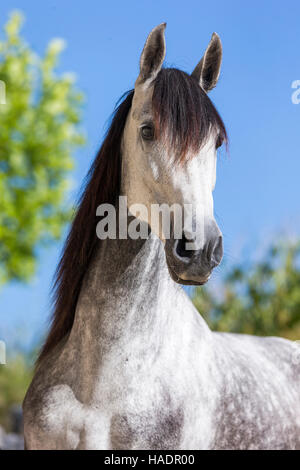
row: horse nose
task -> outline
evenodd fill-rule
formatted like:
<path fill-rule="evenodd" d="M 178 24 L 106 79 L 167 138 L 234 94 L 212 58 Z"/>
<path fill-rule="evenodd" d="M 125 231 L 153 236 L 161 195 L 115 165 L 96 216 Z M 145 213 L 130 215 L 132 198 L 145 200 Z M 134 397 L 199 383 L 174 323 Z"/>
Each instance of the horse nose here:
<path fill-rule="evenodd" d="M 194 251 L 190 249 L 189 250 L 186 248 L 186 244 L 190 241 L 186 238 L 184 232 L 181 239 L 176 240 L 175 245 L 175 254 L 178 259 L 187 261 L 191 259 L 194 255 Z"/>
<path fill-rule="evenodd" d="M 209 243 L 208 242 L 207 256 L 207 260 L 210 267 L 212 269 L 219 265 L 223 257 L 223 244 L 222 235 L 220 235 L 214 239 Z"/>
<path fill-rule="evenodd" d="M 201 250 L 187 249 L 186 244 L 191 242 L 191 240 L 187 239 L 183 232 L 181 239 L 176 240 L 174 253 L 176 257 L 179 261 L 183 261 L 187 264 L 191 259 L 196 257 L 201 263 L 201 264 L 205 265 L 210 269 L 212 269 L 219 265 L 222 259 L 223 255 L 223 244 L 222 235 L 218 234 L 210 239 Z"/>

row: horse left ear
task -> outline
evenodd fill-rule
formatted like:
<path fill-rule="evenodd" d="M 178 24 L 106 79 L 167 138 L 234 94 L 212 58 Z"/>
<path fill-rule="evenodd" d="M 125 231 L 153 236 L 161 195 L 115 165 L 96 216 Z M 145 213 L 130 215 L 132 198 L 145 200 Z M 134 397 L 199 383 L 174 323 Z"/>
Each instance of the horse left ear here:
<path fill-rule="evenodd" d="M 222 58 L 222 44 L 220 38 L 217 33 L 213 33 L 212 37 L 204 55 L 194 70 L 191 75 L 197 80 L 204 91 L 208 92 L 215 87 L 219 78 L 221 66 Z"/>
<path fill-rule="evenodd" d="M 142 52 L 140 60 L 140 73 L 138 78 L 136 84 L 142 83 L 150 79 L 152 80 L 156 77 L 162 66 L 165 56 L 166 52 L 164 32 L 166 27 L 166 23 L 162 23 L 153 29 L 150 33 L 147 39 Z"/>

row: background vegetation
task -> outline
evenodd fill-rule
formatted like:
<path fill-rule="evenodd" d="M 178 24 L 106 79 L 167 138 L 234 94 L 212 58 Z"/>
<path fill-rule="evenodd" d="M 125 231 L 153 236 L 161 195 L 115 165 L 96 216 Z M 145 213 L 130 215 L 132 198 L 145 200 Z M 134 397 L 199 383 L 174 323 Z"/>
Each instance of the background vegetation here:
<path fill-rule="evenodd" d="M 245 263 L 240 266 L 232 266 L 225 277 L 217 294 L 206 288 L 196 288 L 193 297 L 194 304 L 213 330 L 241 333 L 265 336 L 274 335 L 296 340 L 300 338 L 300 242 L 290 242 L 286 240 L 279 244 L 271 246 L 261 261 L 253 263 Z"/>
<path fill-rule="evenodd" d="M 8 358 L 8 365 L 0 365 L 0 425 L 4 427 L 8 431 L 12 431 L 12 419 L 11 414 L 14 407 L 21 404 L 31 380 L 33 371 L 32 362 L 32 354 L 19 354 L 13 358 Z"/>
<path fill-rule="evenodd" d="M 45 54 L 42 58 L 32 51 L 19 34 L 23 19 L 20 13 L 14 13 L 5 27 L 5 38 L 0 43 L 0 80 L 6 84 L 6 105 L 0 105 L 0 284 L 12 280 L 28 281 L 32 276 L 36 265 L 37 249 L 41 244 L 59 239 L 65 223 L 69 220 L 70 210 L 65 203 L 68 186 L 68 175 L 73 166 L 73 153 L 83 142 L 83 137 L 78 128 L 82 95 L 74 87 L 74 78 L 70 75 L 57 76 L 54 71 L 64 44 L 62 40 L 54 40 L 50 42 Z"/>

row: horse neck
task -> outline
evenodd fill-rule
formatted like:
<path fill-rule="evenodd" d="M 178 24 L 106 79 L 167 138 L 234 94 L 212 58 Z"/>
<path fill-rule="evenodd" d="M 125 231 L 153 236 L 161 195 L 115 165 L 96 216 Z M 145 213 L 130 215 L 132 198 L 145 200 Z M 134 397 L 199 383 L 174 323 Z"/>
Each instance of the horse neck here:
<path fill-rule="evenodd" d="M 155 349 L 159 342 L 163 341 L 166 331 L 170 326 L 173 313 L 171 306 L 172 293 L 178 295 L 180 288 L 171 280 L 166 266 L 164 250 L 161 242 L 155 235 L 151 234 L 148 240 L 114 239 L 107 239 L 99 243 L 99 247 L 86 274 L 76 310 L 75 320 L 72 332 L 72 343 L 81 344 L 84 349 L 93 347 L 97 348 L 97 356 L 103 356 L 110 353 L 113 348 L 125 347 L 129 344 L 140 350 L 151 346 Z"/>
<path fill-rule="evenodd" d="M 166 265 L 164 249 L 162 243 L 155 235 L 151 234 L 148 240 L 133 240 L 107 239 L 101 243 L 86 274 L 76 310 L 74 324 L 62 357 L 61 366 L 63 371 L 66 363 L 71 365 L 69 372 L 72 381 L 76 382 L 76 394 L 83 403 L 100 400 L 103 393 L 103 383 L 110 384 L 109 393 L 114 387 L 118 390 L 121 377 L 133 378 L 139 373 L 147 374 L 155 364 L 176 359 L 175 350 L 187 359 L 193 355 L 194 333 L 196 327 L 198 340 L 202 343 L 201 350 L 205 356 L 210 336 L 210 332 L 205 322 L 197 313 L 183 290 L 171 279 Z"/>

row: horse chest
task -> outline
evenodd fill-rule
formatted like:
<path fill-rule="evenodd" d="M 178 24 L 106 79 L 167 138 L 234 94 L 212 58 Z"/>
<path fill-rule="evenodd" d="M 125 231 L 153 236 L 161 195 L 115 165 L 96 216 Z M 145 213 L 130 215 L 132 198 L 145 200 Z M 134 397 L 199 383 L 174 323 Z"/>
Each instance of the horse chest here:
<path fill-rule="evenodd" d="M 31 407 L 33 413 L 32 420 L 27 418 L 27 423 L 31 421 L 35 424 L 31 429 L 27 428 L 28 443 L 30 448 L 101 449 L 165 449 L 180 448 L 181 444 L 184 424 L 184 412 L 182 400 L 159 376 L 137 376 L 133 380 L 132 376 L 116 374 L 118 378 L 115 383 L 103 376 L 99 378 L 89 397 L 81 393 L 74 383 L 53 385 L 45 388 L 40 401 L 35 407 Z"/>
<path fill-rule="evenodd" d="M 192 443 L 201 427 L 204 441 L 199 444 L 198 439 L 194 445 L 206 447 L 209 440 L 208 432 L 211 428 L 209 398 L 203 394 L 209 380 L 205 373 L 205 379 L 198 373 L 199 365 L 197 360 L 197 366 L 184 362 L 184 367 L 170 359 L 166 361 L 154 361 L 149 359 L 150 355 L 130 355 L 126 348 L 119 348 L 124 352 L 101 364 L 93 363 L 93 367 L 82 367 L 79 360 L 71 367 L 65 357 L 63 361 L 54 361 L 49 367 L 47 376 L 44 372 L 37 378 L 29 397 L 28 407 L 33 413 L 32 420 L 27 418 L 27 423 L 31 421 L 35 424 L 30 433 L 27 425 L 26 435 L 30 448 L 101 449 L 179 449 Z M 195 403 L 206 403 L 206 406 L 195 407 Z M 205 388 L 199 385 L 205 381 Z M 40 400 L 34 399 L 37 393 Z M 62 385 L 61 376 L 65 379 Z M 49 368 L 54 373 L 49 374 Z M 39 385 L 43 387 L 42 393 Z"/>
<path fill-rule="evenodd" d="M 117 412 L 111 417 L 110 436 L 111 447 L 114 449 L 175 449 L 180 447 L 183 429 L 183 411 L 181 407 L 176 408 L 155 406 L 153 403 L 148 409 L 139 413 L 135 413 L 131 411 L 122 413 Z"/>
<path fill-rule="evenodd" d="M 54 387 L 46 393 L 39 407 L 34 414 L 34 427 L 27 434 L 32 436 L 29 448 L 104 449 L 168 449 L 180 447 L 181 438 L 183 427 L 183 409 L 175 404 L 170 403 L 168 398 L 157 397 L 157 401 L 151 401 L 147 404 L 143 403 L 141 408 L 138 395 L 125 398 L 122 403 L 115 403 L 111 406 L 104 406 L 98 403 L 86 405 L 76 399 L 70 387 L 63 385 Z"/>

